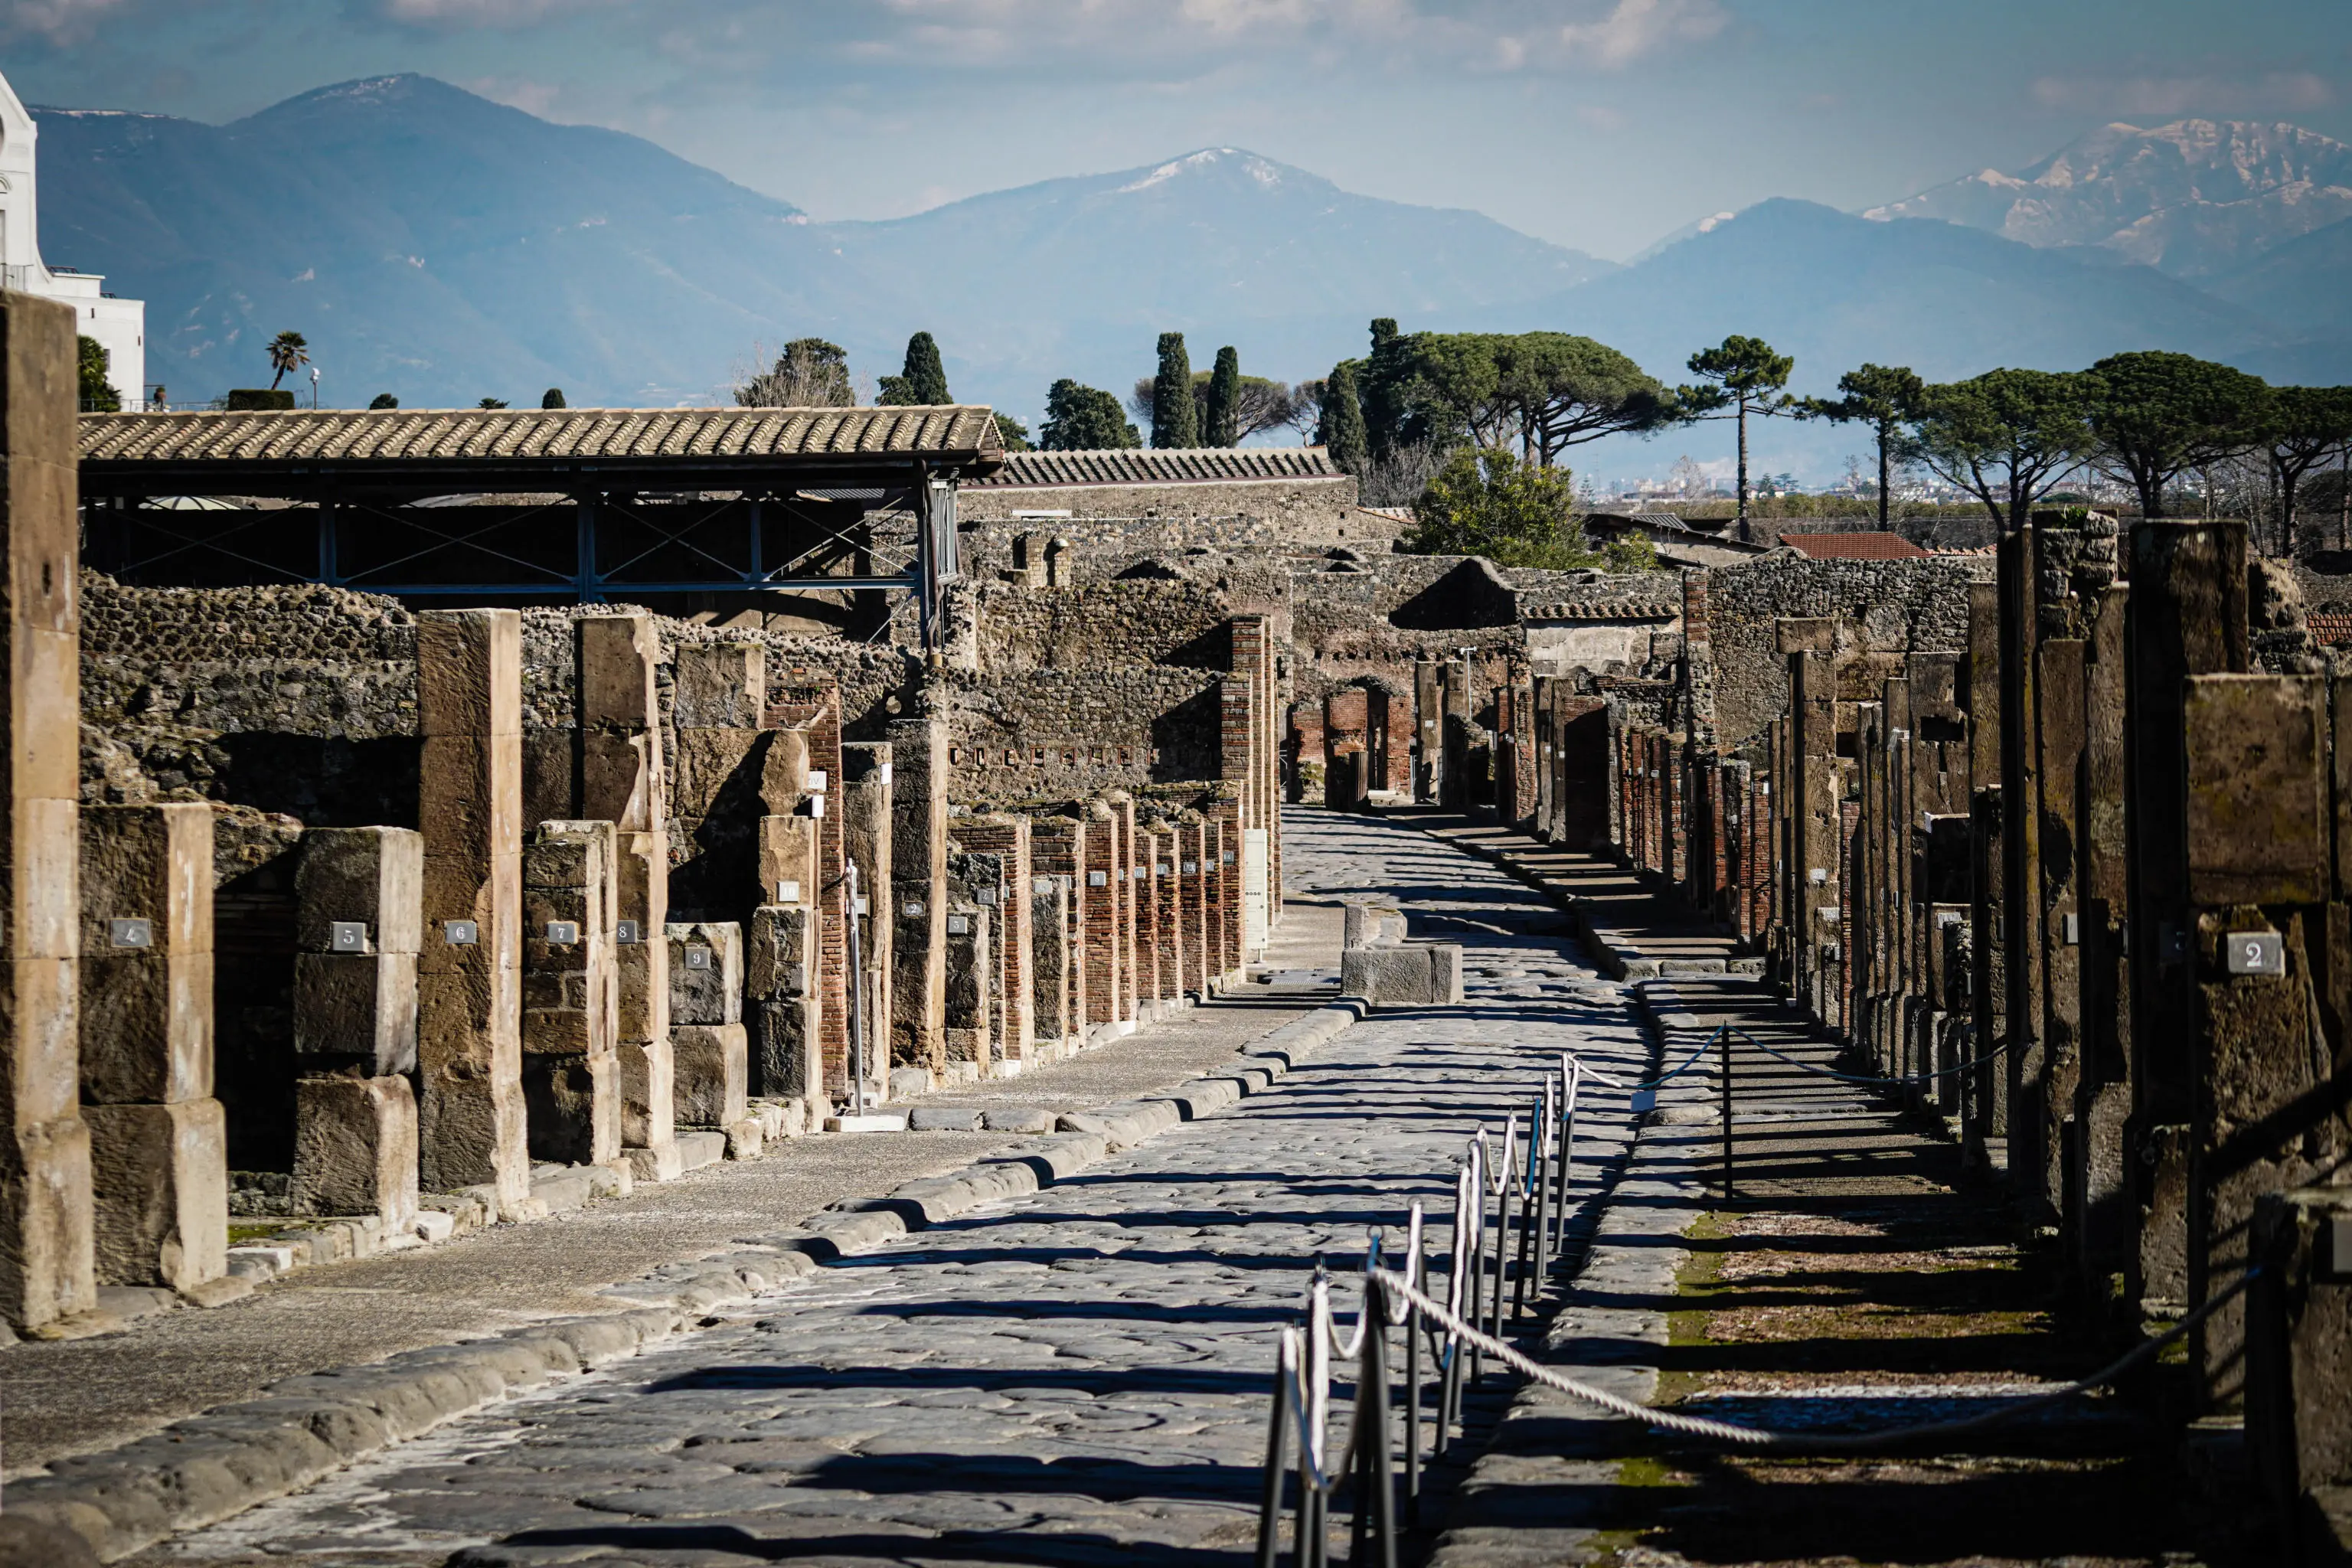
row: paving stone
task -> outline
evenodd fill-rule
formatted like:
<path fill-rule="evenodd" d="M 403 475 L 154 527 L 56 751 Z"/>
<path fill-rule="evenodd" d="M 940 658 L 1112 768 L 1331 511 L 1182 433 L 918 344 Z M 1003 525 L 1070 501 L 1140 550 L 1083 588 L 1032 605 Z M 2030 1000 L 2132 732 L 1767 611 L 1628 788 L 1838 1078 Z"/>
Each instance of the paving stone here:
<path fill-rule="evenodd" d="M 1341 1276 L 1360 1265 L 1374 1227 L 1395 1246 L 1415 1198 L 1431 1212 L 1430 1248 L 1444 1246 L 1454 1161 L 1470 1135 L 1529 1105 L 1567 1049 L 1630 1081 L 1650 1052 L 1623 1003 L 1562 939 L 1503 933 L 1544 907 L 1503 873 L 1380 819 L 1303 815 L 1286 832 L 1285 862 L 1296 895 L 1376 892 L 1416 922 L 1437 908 L 1467 910 L 1494 929 L 1463 931 L 1465 996 L 1460 1005 L 1382 1010 L 1322 1044 L 1301 1043 L 1290 1072 L 1219 1110 L 1233 1083 L 1217 1079 L 1188 1121 L 1167 1099 L 1108 1109 L 1097 1119 L 1122 1151 L 1096 1160 L 1076 1181 L 995 1198 L 905 1235 L 894 1213 L 824 1214 L 806 1226 L 857 1251 L 724 1312 L 711 1326 L 456 1419 L 428 1436 L 156 1552 L 156 1562 L 241 1561 L 236 1552 L 320 1568 L 364 1561 L 380 1568 L 525 1563 L 989 1561 L 982 1534 L 1018 1535 L 1005 1560 L 1085 1563 L 1131 1552 L 1215 1551 L 1235 1560 L 1251 1547 L 1276 1333 L 1300 1310 L 1318 1261 Z M 1631 1125 L 1622 1092 L 1591 1089 L 1579 1126 L 1578 1197 L 1590 1200 Z M 950 1179 L 916 1194 L 928 1210 L 979 1191 Z M 1540 968 L 1574 993 L 1480 971 Z M 781 1235 L 747 1237 L 745 1245 L 791 1246 Z"/>

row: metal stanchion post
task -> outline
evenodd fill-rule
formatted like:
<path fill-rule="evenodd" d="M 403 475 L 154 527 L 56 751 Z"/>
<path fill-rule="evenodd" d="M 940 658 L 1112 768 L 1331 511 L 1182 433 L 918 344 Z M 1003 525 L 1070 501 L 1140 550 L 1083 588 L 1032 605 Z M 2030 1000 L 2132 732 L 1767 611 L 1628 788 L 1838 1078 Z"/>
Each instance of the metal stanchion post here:
<path fill-rule="evenodd" d="M 1727 1205 L 1733 1201 L 1734 1188 L 1731 1058 L 1731 1029 L 1727 1026 L 1720 1032 L 1721 1115 L 1723 1127 L 1722 1160 L 1724 1199 Z"/>
<path fill-rule="evenodd" d="M 1292 1419 L 1292 1373 L 1296 1358 L 1295 1331 L 1285 1329 L 1279 1342 L 1276 1394 L 1273 1419 L 1269 1431 L 1255 1568 L 1277 1568 L 1279 1523 L 1286 1423 Z"/>
<path fill-rule="evenodd" d="M 1364 1310 L 1369 1313 L 1364 1371 L 1357 1392 L 1360 1404 L 1370 1390 L 1370 1429 L 1366 1432 L 1364 1476 L 1372 1492 L 1369 1500 L 1360 1495 L 1357 1503 L 1360 1519 L 1370 1509 L 1381 1568 L 1397 1568 L 1396 1530 L 1391 1423 L 1390 1419 L 1386 1337 L 1388 1326 L 1386 1292 L 1376 1278 L 1367 1277 Z M 1362 1561 L 1360 1553 L 1351 1553 L 1350 1568 Z"/>

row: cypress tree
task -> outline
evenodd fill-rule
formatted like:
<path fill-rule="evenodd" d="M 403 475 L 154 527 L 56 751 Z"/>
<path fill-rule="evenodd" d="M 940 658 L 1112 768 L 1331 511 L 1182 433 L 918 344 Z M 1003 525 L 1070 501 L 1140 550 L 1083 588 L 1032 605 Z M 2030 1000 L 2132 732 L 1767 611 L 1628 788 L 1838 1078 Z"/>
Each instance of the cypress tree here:
<path fill-rule="evenodd" d="M 559 388 L 551 387 L 543 394 L 541 409 L 562 409 L 568 406 L 563 392 Z"/>
<path fill-rule="evenodd" d="M 1237 351 L 1230 345 L 1219 349 L 1207 387 L 1201 438 L 1203 446 L 1227 447 L 1237 445 L 1240 383 Z"/>
<path fill-rule="evenodd" d="M 1200 445 L 1191 370 L 1182 333 L 1166 332 L 1160 335 L 1158 372 L 1154 379 L 1151 444 L 1156 448 L 1188 448 Z"/>
<path fill-rule="evenodd" d="M 943 365 L 936 342 L 928 331 L 918 331 L 909 338 L 900 375 L 882 377 L 879 402 L 886 405 L 945 405 L 951 401 Z"/>
<path fill-rule="evenodd" d="M 1342 362 L 1336 365 L 1325 385 L 1318 437 L 1334 464 L 1345 471 L 1361 475 L 1367 457 L 1368 437 L 1358 387 L 1355 362 Z"/>

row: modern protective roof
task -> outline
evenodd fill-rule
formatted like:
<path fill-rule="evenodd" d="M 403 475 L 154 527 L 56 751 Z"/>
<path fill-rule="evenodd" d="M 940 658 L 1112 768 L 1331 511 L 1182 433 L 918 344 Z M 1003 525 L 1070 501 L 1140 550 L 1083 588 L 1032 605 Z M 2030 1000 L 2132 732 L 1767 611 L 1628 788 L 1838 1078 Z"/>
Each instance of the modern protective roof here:
<path fill-rule="evenodd" d="M 1003 467 L 974 488 L 1055 488 L 1089 485 L 1154 485 L 1297 479 L 1328 479 L 1347 477 L 1321 447 L 1213 447 L 1171 449 L 1133 448 L 1013 452 L 1006 454 Z"/>
<path fill-rule="evenodd" d="M 919 460 L 970 474 L 992 471 L 1003 457 L 993 413 L 986 407 L 952 405 L 858 408 L 319 410 L 83 415 L 79 426 L 84 475 L 116 478 L 171 470 L 254 474 L 329 471 L 357 477 L 481 470 L 558 472 L 625 466 L 682 472 L 784 467 L 829 470 Z"/>

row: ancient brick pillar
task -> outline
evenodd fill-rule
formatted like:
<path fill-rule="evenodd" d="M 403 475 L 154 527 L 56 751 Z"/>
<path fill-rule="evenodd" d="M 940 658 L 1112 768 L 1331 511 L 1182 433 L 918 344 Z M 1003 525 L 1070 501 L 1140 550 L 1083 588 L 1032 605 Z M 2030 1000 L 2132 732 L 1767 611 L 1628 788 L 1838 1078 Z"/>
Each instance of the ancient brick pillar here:
<path fill-rule="evenodd" d="M 2250 656 L 2245 530 L 2241 522 L 2139 523 L 2130 532 L 2130 587 L 2125 645 L 2130 667 L 2126 695 L 2126 816 L 2132 891 L 2127 928 L 2134 1105 L 2126 1133 L 2126 1163 L 2141 1219 L 2127 1296 L 2169 1309 L 2185 1304 L 2189 1291 L 2189 1130 L 2195 1100 L 2196 982 L 2194 914 L 2189 900 L 2182 695 L 2189 676 L 2246 671 Z"/>
<path fill-rule="evenodd" d="M 520 617 L 511 610 L 465 610 L 418 614 L 419 818 L 425 850 L 425 939 L 419 964 L 418 1059 L 421 1178 L 425 1189 L 442 1193 L 478 1184 L 492 1184 L 501 1205 L 520 1204 L 529 1196 L 530 1163 L 521 1080 L 521 770 Z"/>
<path fill-rule="evenodd" d="M 2000 1048 L 2007 1037 L 2006 948 L 2001 871 L 2006 816 L 1999 784 L 1979 787 L 1972 794 L 1970 820 L 1971 950 L 1970 1005 L 1971 1038 L 1967 1095 L 1962 1111 L 1964 1148 L 1980 1159 L 1997 1143 L 2006 1149 L 2009 1076 Z"/>
<path fill-rule="evenodd" d="M 1032 937 L 1030 1007 L 1038 1058 L 1054 1059 L 1074 1049 L 1077 1031 L 1072 1023 L 1072 947 L 1068 938 L 1070 879 L 1067 875 L 1033 874 L 1028 886 L 1027 900 Z"/>
<path fill-rule="evenodd" d="M 1117 861 L 1118 837 L 1115 817 L 1108 802 L 1098 799 L 1088 803 L 1083 844 L 1086 1021 L 1089 1028 L 1108 1028 L 1117 1033 L 1125 1020 L 1122 1009 L 1127 981 L 1123 946 L 1119 938 L 1120 909 L 1123 882 Z"/>
<path fill-rule="evenodd" d="M 523 1088 L 529 1109 L 529 1144 L 533 1159 L 572 1164 L 614 1164 L 622 1161 L 620 1087 L 617 1054 L 618 975 L 613 939 L 617 900 L 614 828 L 604 820 L 542 823 L 531 833 L 522 858 L 525 920 L 522 1033 Z"/>
<path fill-rule="evenodd" d="M 1382 689 L 1378 693 L 1374 710 L 1381 740 L 1378 749 L 1381 764 L 1379 788 L 1412 800 L 1414 716 L 1411 691 Z"/>
<path fill-rule="evenodd" d="M 1110 884 L 1116 897 L 1115 938 L 1119 954 L 1120 988 L 1117 1016 L 1130 1027 L 1145 1018 L 1141 1002 L 1150 994 L 1150 978 L 1143 973 L 1151 954 L 1139 940 L 1143 889 L 1139 879 L 1139 859 L 1133 798 L 1124 791 L 1111 791 L 1105 798 L 1109 809 L 1112 863 Z M 1245 813 L 1248 809 L 1249 791 L 1245 781 L 1239 786 Z"/>
<path fill-rule="evenodd" d="M 944 1066 L 944 906 L 938 892 L 946 877 L 946 729 L 939 720 L 927 718 L 894 721 L 890 727 L 893 764 L 892 890 L 895 922 L 892 936 L 891 1064 L 940 1070 Z"/>
<path fill-rule="evenodd" d="M 1441 781 L 1438 802 L 1452 810 L 1461 811 L 1470 805 L 1475 789 L 1468 764 L 1474 740 L 1469 665 L 1465 659 L 1446 660 L 1441 667 L 1444 694 Z"/>
<path fill-rule="evenodd" d="M 845 858 L 857 868 L 857 889 L 864 906 L 850 912 L 857 926 L 864 974 L 859 977 L 860 995 L 866 999 L 865 1034 L 867 1073 L 887 1081 L 890 1035 L 890 976 L 894 962 L 892 942 L 897 922 L 891 918 L 894 777 L 892 749 L 887 743 L 844 744 L 842 805 Z"/>
<path fill-rule="evenodd" d="M 809 906 L 772 904 L 757 909 L 745 944 L 743 985 L 746 1009 L 751 1017 L 750 1077 L 751 1091 L 768 1099 L 802 1101 L 813 1126 L 821 1122 L 830 1101 L 824 1078 L 821 991 L 814 973 L 815 917 Z M 936 1063 L 900 1061 L 898 1065 L 933 1067 Z"/>
<path fill-rule="evenodd" d="M 20 1328 L 37 1328 L 95 1307 L 89 1133 L 77 1106 L 78 728 L 79 719 L 74 311 L 68 307 L 11 292 L 0 305 L 0 449 L 9 477 L 4 506 L 8 548 L 0 557 L 9 668 L 0 790 L 8 809 L 0 850 L 0 896 L 8 915 L 0 931 L 0 1107 L 6 1134 L 0 1141 L 0 1316 Z"/>
<path fill-rule="evenodd" d="M 764 806 L 761 795 L 771 737 L 766 720 L 766 647 L 760 643 L 679 644 L 674 649 L 672 707 L 674 767 L 667 779 L 672 815 L 668 828 L 672 865 L 668 891 L 671 909 L 698 917 L 748 921 L 751 910 L 774 896 L 761 887 L 757 837 Z"/>
<path fill-rule="evenodd" d="M 1171 823 L 1162 822 L 1152 832 L 1148 851 L 1150 857 L 1149 878 L 1155 902 L 1154 930 L 1159 968 L 1158 992 L 1164 1007 L 1173 1010 L 1181 1006 L 1187 988 L 1185 978 L 1187 953 L 1182 910 L 1181 854 L 1179 846 L 1180 830 Z"/>
<path fill-rule="evenodd" d="M 80 1077 L 94 1185 L 96 1278 L 100 1283 L 198 1289 L 226 1272 L 227 1187 L 225 1117 L 214 1089 L 213 991 L 212 809 L 205 804 L 87 806 L 80 812 Z"/>
<path fill-rule="evenodd" d="M 1206 854 L 1204 825 L 1196 818 L 1180 824 L 1175 830 L 1180 915 L 1184 960 L 1181 985 L 1202 1002 L 1213 995 L 1213 966 L 1209 949 L 1205 866 Z"/>
<path fill-rule="evenodd" d="M 724 1131 L 738 1152 L 760 1152 L 761 1134 L 749 1111 L 749 1035 L 742 1020 L 744 984 L 743 943 L 740 927 L 733 922 L 687 922 L 667 925 L 662 934 L 667 955 L 675 1118 L 679 1125 Z"/>
<path fill-rule="evenodd" d="M 681 1171 L 676 1142 L 667 965 L 669 859 L 665 773 L 656 677 L 662 651 L 651 616 L 631 615 L 580 616 L 574 624 L 578 696 L 580 780 L 574 816 L 614 823 L 616 895 L 614 941 L 617 1004 L 617 1060 L 622 1138 L 635 1177 L 667 1181 Z"/>
<path fill-rule="evenodd" d="M 297 873 L 294 1043 L 299 1068 L 292 1195 L 300 1213 L 377 1215 L 387 1232 L 407 1231 L 416 1224 L 419 1156 L 417 1112 L 407 1077 L 417 1066 L 425 840 L 420 832 L 387 826 L 306 830 Z"/>

